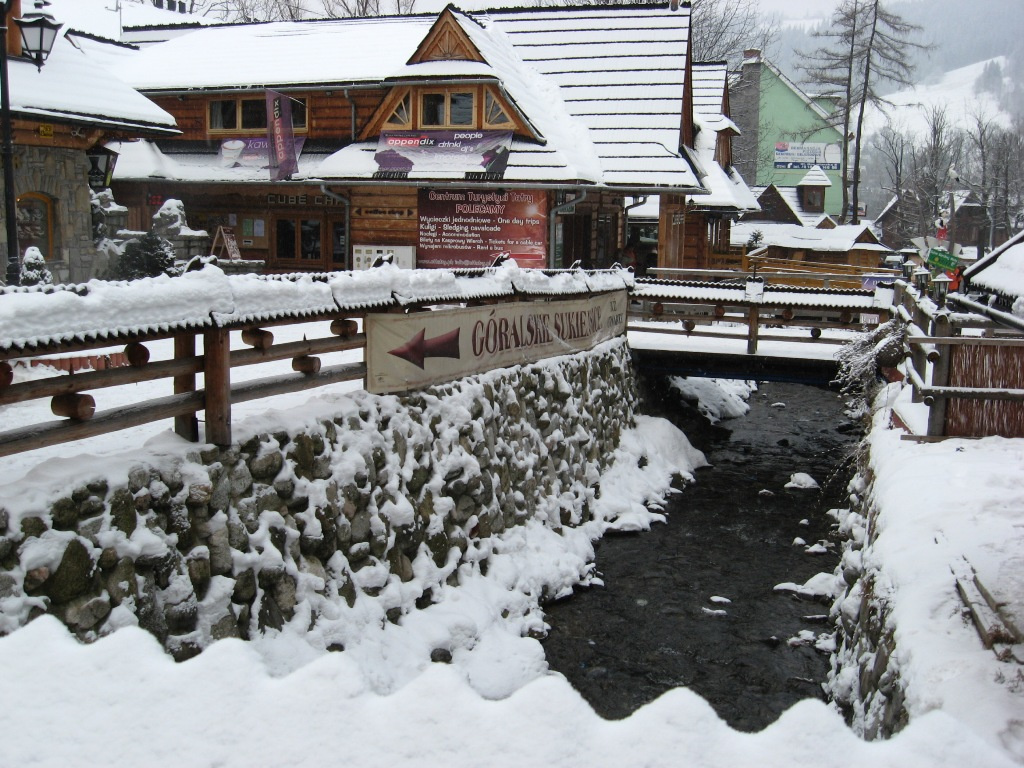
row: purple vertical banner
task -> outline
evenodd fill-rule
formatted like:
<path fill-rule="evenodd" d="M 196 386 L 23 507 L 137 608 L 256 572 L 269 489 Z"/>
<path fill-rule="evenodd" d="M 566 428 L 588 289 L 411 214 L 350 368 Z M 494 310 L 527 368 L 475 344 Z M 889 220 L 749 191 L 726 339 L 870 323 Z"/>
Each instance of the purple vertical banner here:
<path fill-rule="evenodd" d="M 270 174 L 271 181 L 288 180 L 297 169 L 297 160 L 293 132 L 291 102 L 290 97 L 272 90 L 266 90 L 267 123 L 269 148 L 268 149 Z"/>

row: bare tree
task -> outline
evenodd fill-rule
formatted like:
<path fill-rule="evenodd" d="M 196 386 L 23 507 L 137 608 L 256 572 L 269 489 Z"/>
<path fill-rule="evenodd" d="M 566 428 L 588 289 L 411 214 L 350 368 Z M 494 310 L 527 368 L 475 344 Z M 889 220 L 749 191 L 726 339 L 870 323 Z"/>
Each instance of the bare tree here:
<path fill-rule="evenodd" d="M 331 17 L 362 17 L 386 14 L 408 14 L 413 12 L 416 0 L 191 0 L 190 12 L 211 16 L 234 22 L 252 22 Z"/>
<path fill-rule="evenodd" d="M 881 106 L 887 103 L 878 88 L 884 83 L 911 84 L 912 67 L 909 54 L 911 49 L 924 49 L 922 45 L 912 42 L 910 36 L 921 29 L 884 8 L 881 0 L 843 0 L 833 16 L 831 28 L 818 36 L 827 42 L 806 56 L 802 67 L 809 82 L 824 89 L 826 94 L 837 98 L 839 107 L 833 114 L 837 127 L 841 125 L 845 142 L 852 141 L 854 158 L 844 157 L 852 167 L 849 198 L 844 192 L 844 221 L 848 210 L 852 211 L 852 223 L 858 223 L 860 168 L 863 139 L 864 116 L 869 105 Z"/>
<path fill-rule="evenodd" d="M 737 65 L 744 50 L 751 48 L 767 49 L 775 37 L 777 27 L 760 15 L 758 3 L 754 0 L 693 0 L 691 8 L 691 37 L 693 61 L 728 61 L 733 68 Z"/>

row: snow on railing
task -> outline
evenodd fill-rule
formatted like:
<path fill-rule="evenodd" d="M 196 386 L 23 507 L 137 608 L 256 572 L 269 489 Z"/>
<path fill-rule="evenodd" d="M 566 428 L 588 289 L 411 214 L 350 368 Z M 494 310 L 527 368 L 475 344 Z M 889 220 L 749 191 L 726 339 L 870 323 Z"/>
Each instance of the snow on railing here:
<path fill-rule="evenodd" d="M 320 356 L 365 348 L 365 335 L 359 332 L 358 319 L 371 312 L 404 311 L 413 308 L 507 300 L 566 298 L 629 288 L 633 274 L 619 269 L 590 272 L 524 270 L 511 261 L 481 270 L 403 270 L 388 264 L 368 271 L 283 275 L 227 275 L 214 265 L 176 277 L 157 277 L 128 282 L 92 281 L 79 285 L 0 289 L 0 406 L 51 397 L 50 408 L 62 421 L 34 424 L 0 433 L 0 456 L 110 432 L 171 417 L 177 433 L 195 442 L 199 437 L 197 411 L 205 411 L 206 440 L 221 445 L 231 443 L 231 404 L 338 382 L 365 379 L 365 362 L 321 366 Z M 15 382 L 11 360 L 42 355 L 66 356 L 121 344 L 128 366 Z M 115 406 L 97 414 L 92 391 L 160 379 L 172 379 L 173 394 L 141 403 Z M 232 385 L 231 368 L 290 359 L 293 373 Z M 272 332 L 261 326 L 280 326 L 329 321 L 328 336 L 275 343 Z M 148 342 L 173 338 L 173 356 L 151 363 Z M 231 349 L 229 332 L 240 332 L 244 348 Z M 197 374 L 203 374 L 203 389 L 197 389 Z"/>

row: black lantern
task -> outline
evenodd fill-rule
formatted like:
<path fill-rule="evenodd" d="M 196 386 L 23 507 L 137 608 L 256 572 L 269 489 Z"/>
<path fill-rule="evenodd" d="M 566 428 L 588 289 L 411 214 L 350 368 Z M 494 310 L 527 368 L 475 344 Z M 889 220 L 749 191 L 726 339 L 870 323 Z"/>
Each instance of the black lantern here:
<path fill-rule="evenodd" d="M 941 273 L 932 279 L 931 283 L 933 300 L 940 306 L 944 304 L 950 285 L 953 281 L 946 273 Z"/>
<path fill-rule="evenodd" d="M 907 256 L 901 267 L 904 279 L 909 282 L 912 280 L 915 268 L 915 264 L 909 256 Z"/>
<path fill-rule="evenodd" d="M 35 0 L 35 10 L 25 14 L 19 19 L 14 19 L 20 28 L 23 53 L 33 60 L 39 70 L 50 54 L 56 39 L 57 35 L 63 24 L 57 23 L 54 19 L 45 9 L 50 3 L 46 0 Z"/>
<path fill-rule="evenodd" d="M 85 153 L 90 163 L 88 174 L 88 182 L 91 189 L 98 191 L 109 187 L 118 156 L 117 153 L 105 147 L 97 145 Z"/>
<path fill-rule="evenodd" d="M 924 267 L 918 267 L 914 273 L 914 282 L 919 294 L 923 296 L 927 291 L 931 275 L 930 271 Z"/>

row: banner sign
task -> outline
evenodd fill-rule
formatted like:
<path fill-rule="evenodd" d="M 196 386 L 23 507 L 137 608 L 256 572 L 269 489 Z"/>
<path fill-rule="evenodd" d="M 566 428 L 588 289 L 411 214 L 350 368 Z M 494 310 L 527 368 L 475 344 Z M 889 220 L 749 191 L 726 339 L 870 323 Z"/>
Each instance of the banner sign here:
<path fill-rule="evenodd" d="M 456 174 L 464 174 L 464 178 L 501 180 L 506 169 L 512 137 L 512 131 L 469 130 L 434 130 L 382 132 L 379 137 L 375 160 L 379 169 L 378 174 L 389 177 L 414 172 Z"/>
<path fill-rule="evenodd" d="M 936 248 L 931 248 L 928 254 L 927 263 L 930 265 L 946 271 L 955 270 L 959 265 L 959 259 L 944 249 Z"/>
<path fill-rule="evenodd" d="M 544 190 L 522 190 L 500 191 L 420 188 L 418 199 L 418 233 L 417 266 L 421 268 L 474 268 L 491 265 L 498 256 L 508 255 L 523 267 L 546 268 L 548 196 Z"/>
<path fill-rule="evenodd" d="M 774 159 L 774 165 L 775 169 L 794 170 L 809 170 L 816 165 L 826 171 L 839 171 L 841 167 L 841 146 L 837 144 L 811 143 L 777 142 L 775 146 Z"/>
<path fill-rule="evenodd" d="M 267 138 L 224 139 L 221 143 L 218 158 L 218 164 L 224 168 L 239 168 L 266 169 L 270 167 L 271 141 Z M 296 163 L 305 142 L 305 137 L 297 137 L 292 140 L 293 154 L 296 159 Z"/>
<path fill-rule="evenodd" d="M 288 180 L 297 169 L 297 155 L 294 144 L 291 98 L 269 89 L 266 92 L 267 127 L 269 147 L 269 164 L 271 181 Z"/>
<path fill-rule="evenodd" d="M 579 299 L 545 302 L 524 302 L 407 314 L 370 314 L 365 319 L 366 337 L 367 390 L 377 394 L 409 391 L 504 367 L 531 363 L 545 358 L 588 350 L 602 342 L 624 334 L 628 298 L 625 290 Z"/>

